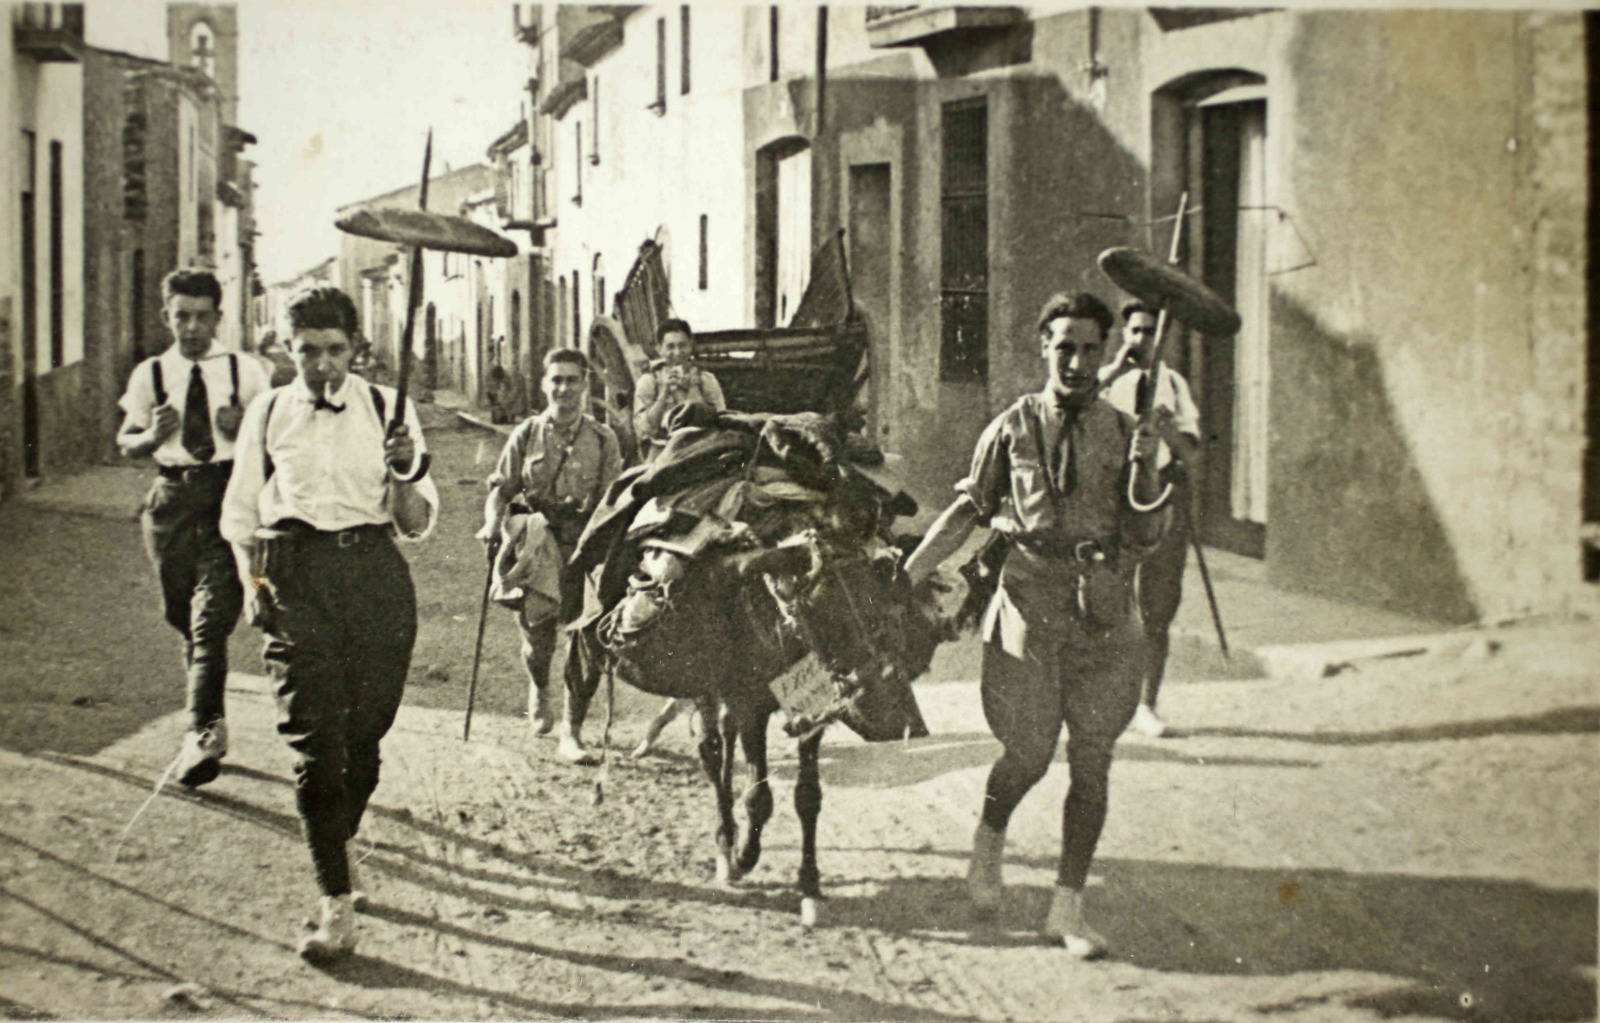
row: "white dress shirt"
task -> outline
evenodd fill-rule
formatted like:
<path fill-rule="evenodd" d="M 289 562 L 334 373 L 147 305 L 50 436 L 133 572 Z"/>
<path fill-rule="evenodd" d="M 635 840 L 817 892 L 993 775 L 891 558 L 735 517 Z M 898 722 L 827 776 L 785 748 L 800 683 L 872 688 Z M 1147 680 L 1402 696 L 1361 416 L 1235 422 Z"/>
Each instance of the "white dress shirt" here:
<path fill-rule="evenodd" d="M 198 363 L 183 356 L 176 343 L 161 354 L 138 364 L 129 378 L 127 389 L 118 404 L 126 415 L 126 424 L 140 430 L 148 428 L 159 403 L 155 394 L 153 364 L 160 362 L 167 405 L 173 407 L 180 414 L 180 425 L 151 453 L 154 460 L 162 466 L 193 466 L 198 462 L 183 445 L 181 424 L 193 367 L 199 364 L 206 387 L 212 420 L 212 434 L 215 445 L 212 463 L 233 460 L 235 443 L 215 427 L 217 410 L 232 403 L 234 397 L 229 355 L 215 344 Z M 270 378 L 256 358 L 242 353 L 232 353 L 238 368 L 238 404 L 244 408 L 270 387 Z"/>
<path fill-rule="evenodd" d="M 386 424 L 381 421 L 371 396 L 371 384 L 352 373 L 327 401 L 344 409 L 339 412 L 315 408 L 316 396 L 299 380 L 260 395 L 247 409 L 235 449 L 235 465 L 221 511 L 220 530 L 225 539 L 237 544 L 251 544 L 258 528 L 294 518 L 326 532 L 362 525 L 383 525 L 393 522 L 388 490 L 394 478 L 383 459 Z M 438 517 L 438 492 L 430 474 L 414 485 L 428 506 L 428 522 L 421 534 L 406 539 L 423 539 L 433 531 Z M 414 469 L 427 450 L 414 404 L 407 402 L 405 421 L 415 448 Z M 379 385 L 389 415 L 393 415 L 396 391 Z M 269 479 L 265 474 L 265 455 L 270 452 L 274 471 Z"/>
<path fill-rule="evenodd" d="M 1198 443 L 1200 439 L 1199 411 L 1184 377 L 1163 363 L 1159 368 L 1154 406 L 1167 409 L 1174 414 L 1174 425 L 1179 432 L 1190 436 Z M 1136 414 L 1138 385 L 1144 376 L 1144 371 L 1135 370 L 1118 377 L 1105 389 L 1104 398 L 1119 410 L 1131 416 Z M 1171 462 L 1172 455 L 1164 441 L 1158 445 L 1157 466 L 1162 468 Z"/>

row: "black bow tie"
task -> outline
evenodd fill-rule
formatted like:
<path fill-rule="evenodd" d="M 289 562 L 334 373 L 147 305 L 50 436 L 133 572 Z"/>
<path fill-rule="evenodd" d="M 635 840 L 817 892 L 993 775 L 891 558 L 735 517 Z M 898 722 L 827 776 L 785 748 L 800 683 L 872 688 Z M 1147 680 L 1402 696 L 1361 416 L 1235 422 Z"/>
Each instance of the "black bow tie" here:
<path fill-rule="evenodd" d="M 315 398 L 313 405 L 313 411 L 324 410 L 337 414 L 341 412 L 345 409 L 345 405 L 335 404 L 327 400 L 326 397 L 320 395 Z"/>

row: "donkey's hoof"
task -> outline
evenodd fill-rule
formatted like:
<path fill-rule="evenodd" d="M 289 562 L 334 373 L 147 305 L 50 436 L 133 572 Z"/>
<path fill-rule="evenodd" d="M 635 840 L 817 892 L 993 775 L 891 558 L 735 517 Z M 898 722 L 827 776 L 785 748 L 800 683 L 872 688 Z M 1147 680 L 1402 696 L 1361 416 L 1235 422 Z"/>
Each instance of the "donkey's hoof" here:
<path fill-rule="evenodd" d="M 822 899 L 811 896 L 805 896 L 801 898 L 800 909 L 800 918 L 802 926 L 807 929 L 815 928 L 819 921 Z"/>
<path fill-rule="evenodd" d="M 716 856 L 715 863 L 715 879 L 717 884 L 726 887 L 733 887 L 739 876 L 738 872 L 734 866 L 731 857 L 727 854 L 719 852 Z"/>

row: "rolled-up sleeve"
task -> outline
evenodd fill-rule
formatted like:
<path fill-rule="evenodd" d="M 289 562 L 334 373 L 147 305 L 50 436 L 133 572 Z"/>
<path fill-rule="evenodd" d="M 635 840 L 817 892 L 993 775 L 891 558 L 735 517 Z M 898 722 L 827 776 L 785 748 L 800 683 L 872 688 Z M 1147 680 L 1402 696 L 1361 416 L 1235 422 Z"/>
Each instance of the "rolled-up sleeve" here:
<path fill-rule="evenodd" d="M 150 424 L 151 414 L 156 404 L 153 386 L 151 360 L 146 360 L 135 367 L 129 379 L 126 390 L 118 402 L 118 406 L 125 414 L 125 425 L 139 430 L 146 429 Z"/>
<path fill-rule="evenodd" d="M 955 489 L 973 504 L 985 524 L 999 510 L 1002 499 L 1008 493 L 1009 479 L 1009 437 L 1005 427 L 1005 416 L 1000 416 L 991 422 L 981 435 L 975 447 L 968 475 L 956 484 Z"/>
<path fill-rule="evenodd" d="M 498 490 L 507 497 L 521 493 L 524 489 L 522 471 L 530 436 L 535 424 L 535 419 L 528 419 L 518 426 L 507 440 L 487 481 L 488 490 Z"/>

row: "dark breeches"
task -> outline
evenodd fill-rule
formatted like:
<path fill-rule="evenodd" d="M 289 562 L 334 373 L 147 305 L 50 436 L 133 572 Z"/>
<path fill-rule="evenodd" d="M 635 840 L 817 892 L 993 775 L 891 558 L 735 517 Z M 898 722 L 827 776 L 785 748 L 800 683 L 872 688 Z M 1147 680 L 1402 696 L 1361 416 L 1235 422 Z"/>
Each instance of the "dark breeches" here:
<path fill-rule="evenodd" d="M 402 698 L 417 627 L 414 589 L 406 562 L 389 537 L 373 531 L 345 548 L 325 533 L 294 537 L 288 550 L 268 566 L 266 574 L 277 595 L 267 616 L 265 661 L 277 682 L 278 728 L 296 754 L 296 801 L 322 894 L 335 896 L 350 891 L 345 844 L 355 833 L 379 778 L 379 743 L 392 725 Z"/>
<path fill-rule="evenodd" d="M 159 477 L 146 499 L 140 519 L 146 551 L 155 566 L 161 586 L 164 618 L 183 637 L 188 707 L 191 728 L 201 730 L 223 716 L 229 639 L 242 609 L 242 588 L 230 547 L 218 531 L 219 506 L 229 477 L 226 469 L 206 471 L 184 480 Z"/>
<path fill-rule="evenodd" d="M 1178 513 L 1174 516 L 1172 528 L 1158 547 L 1141 562 L 1138 570 L 1137 585 L 1139 604 L 1144 623 L 1146 642 L 1143 660 L 1143 702 L 1154 709 L 1163 679 L 1170 645 L 1170 628 L 1182 600 L 1182 587 L 1190 540 L 1187 519 Z"/>
<path fill-rule="evenodd" d="M 1035 660 L 1013 657 L 997 644 L 985 644 L 981 687 L 984 712 L 992 732 L 1005 748 L 989 775 L 982 818 L 987 827 L 1003 831 L 1020 799 L 1045 775 L 1054 756 L 1063 725 L 1067 728 L 1068 792 L 1063 811 L 1063 832 L 1058 884 L 1079 889 L 1084 883 L 1107 813 L 1109 775 L 1115 742 L 1130 721 L 1139 701 L 1142 642 L 1137 630 L 1129 628 L 1112 637 L 1095 639 L 1062 647 L 1055 671 Z"/>

